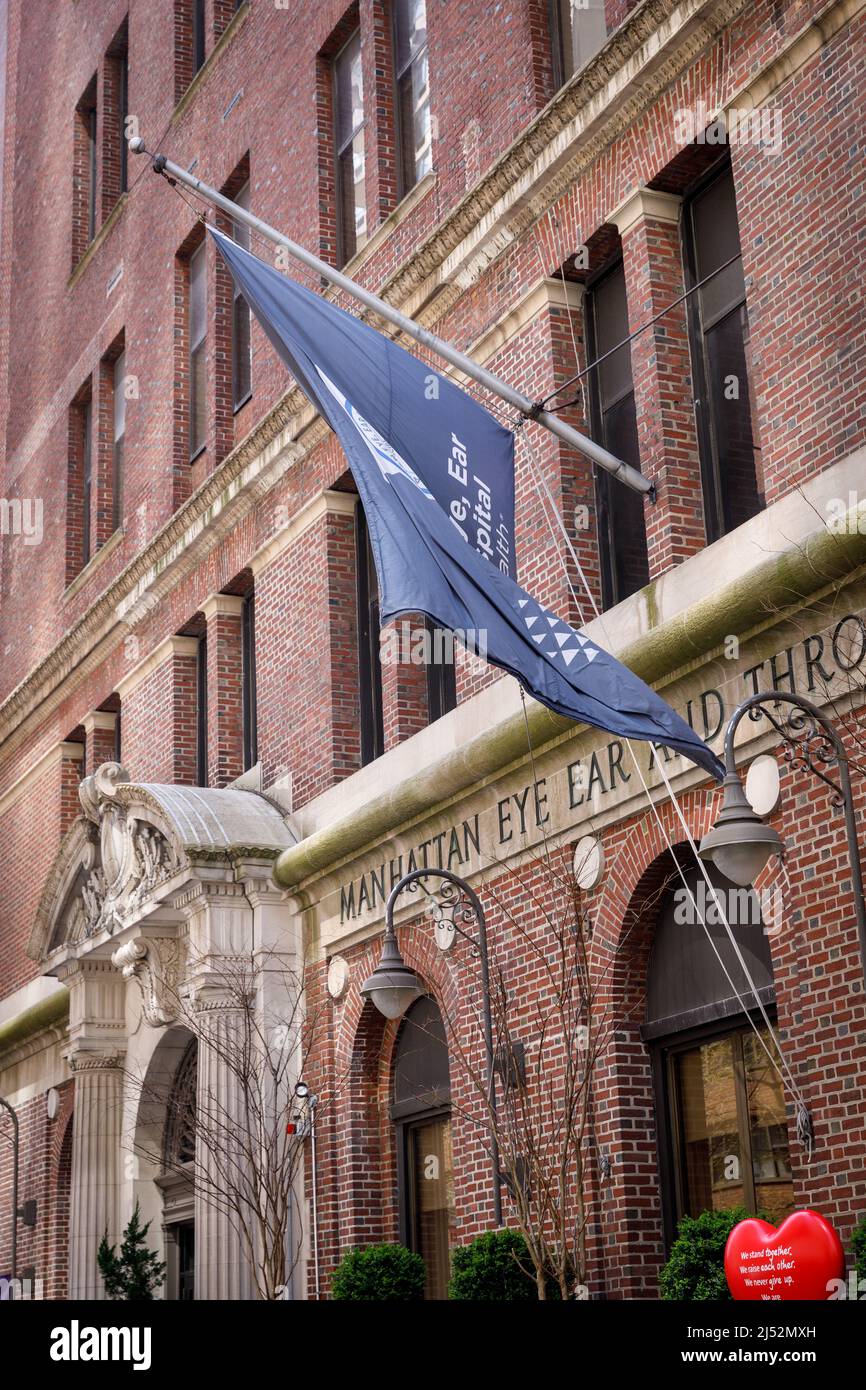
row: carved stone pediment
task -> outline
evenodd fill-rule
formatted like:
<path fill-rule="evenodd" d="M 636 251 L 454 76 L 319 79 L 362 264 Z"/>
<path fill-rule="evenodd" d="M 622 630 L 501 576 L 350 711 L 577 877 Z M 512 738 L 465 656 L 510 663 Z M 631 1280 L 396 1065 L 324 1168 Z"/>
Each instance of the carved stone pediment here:
<path fill-rule="evenodd" d="M 196 915 L 199 906 L 190 898 L 205 885 L 219 885 L 220 898 L 238 896 L 238 922 L 249 907 L 238 866 L 254 865 L 253 877 L 267 875 L 271 863 L 294 839 L 282 812 L 257 792 L 240 788 L 205 788 L 132 782 L 120 763 L 106 763 L 79 785 L 81 812 L 62 843 L 42 893 L 28 948 L 33 959 L 51 959 L 53 971 L 63 950 L 74 956 L 97 954 L 108 956 L 112 937 L 124 932 L 124 944 L 138 923 L 149 923 L 145 940 L 151 940 L 156 920 L 171 921 L 177 911 L 186 916 Z M 166 1009 L 159 990 L 147 984 L 149 964 L 134 973 L 144 986 L 148 1009 L 155 1018 Z M 229 912 L 221 907 L 218 913 L 203 913 L 219 932 Z"/>
<path fill-rule="evenodd" d="M 85 817 L 98 831 L 98 857 L 81 888 L 85 937 L 106 930 L 112 932 L 129 922 L 157 886 L 177 868 L 177 859 L 168 841 L 160 831 L 137 816 L 117 799 L 117 789 L 131 779 L 118 763 L 107 763 L 80 784 L 79 795 Z"/>
<path fill-rule="evenodd" d="M 136 920 L 145 904 L 164 881 L 177 872 L 181 861 L 165 833 L 146 816 L 148 810 L 135 800 L 130 806 L 124 794 L 130 787 L 129 776 L 119 763 L 107 763 L 81 782 L 79 791 L 82 813 L 62 847 L 43 896 L 31 942 L 31 953 L 42 955 L 63 945 L 76 947 L 105 932 L 112 934 Z"/>

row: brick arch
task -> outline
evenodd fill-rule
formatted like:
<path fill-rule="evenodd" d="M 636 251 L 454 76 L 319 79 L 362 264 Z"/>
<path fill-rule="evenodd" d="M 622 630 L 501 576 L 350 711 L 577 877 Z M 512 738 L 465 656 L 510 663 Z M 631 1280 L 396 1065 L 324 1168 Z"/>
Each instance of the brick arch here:
<path fill-rule="evenodd" d="M 390 1117 L 394 1048 L 401 1020 L 386 1020 L 360 993 L 360 984 L 376 968 L 381 950 L 381 935 L 376 936 L 351 957 L 351 980 L 337 1024 L 334 1043 L 335 1074 L 343 1079 L 334 1117 L 335 1256 L 337 1260 L 350 1249 L 367 1244 L 398 1239 L 397 1163 L 394 1129 Z M 451 1019 L 456 1025 L 460 1018 L 460 991 L 454 976 L 435 945 L 430 927 L 423 923 L 400 924 L 397 937 L 405 960 L 416 971 L 441 1009 L 448 1037 Z"/>
<path fill-rule="evenodd" d="M 665 1253 L 657 1165 L 655 1097 L 650 1057 L 641 1036 L 649 955 L 666 886 L 675 877 L 677 860 L 684 867 L 694 861 L 680 820 L 670 800 L 658 807 L 661 827 L 652 813 L 620 830 L 606 879 L 592 906 L 594 965 L 606 981 L 601 1005 L 613 1022 L 611 1039 L 596 1073 L 596 1143 L 612 1160 L 610 1181 L 601 1191 L 599 1212 L 608 1297 L 657 1297 L 657 1275 Z M 684 818 L 696 842 L 711 827 L 717 810 L 713 790 L 700 789 L 679 798 Z"/>
<path fill-rule="evenodd" d="M 618 837 L 613 858 L 592 908 L 595 927 L 593 945 L 596 954 L 617 952 L 633 929 L 632 915 L 642 891 L 641 882 L 654 863 L 670 851 L 670 846 L 686 843 L 687 860 L 693 860 L 681 821 L 668 798 L 657 807 L 662 829 L 651 812 L 625 827 Z M 690 832 L 696 843 L 712 828 L 718 809 L 715 790 L 703 788 L 678 797 L 679 803 Z"/>

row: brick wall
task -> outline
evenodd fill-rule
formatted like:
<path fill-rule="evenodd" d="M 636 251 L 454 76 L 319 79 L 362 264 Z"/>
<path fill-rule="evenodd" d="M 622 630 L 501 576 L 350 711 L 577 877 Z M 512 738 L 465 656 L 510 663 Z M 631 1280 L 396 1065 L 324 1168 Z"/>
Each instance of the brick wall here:
<path fill-rule="evenodd" d="M 329 61 L 354 24 L 361 22 L 367 104 L 367 219 L 372 233 L 399 205 L 389 29 L 382 0 L 293 6 L 207 4 L 208 73 L 193 88 L 187 0 L 86 0 L 58 10 L 53 40 L 64 61 L 47 71 L 40 7 L 12 0 L 7 91 L 1 349 L 5 496 L 43 498 L 45 537 L 37 549 L 5 537 L 0 612 L 3 697 L 29 676 L 163 527 L 197 559 L 185 572 L 160 573 L 156 601 L 125 610 L 100 646 L 66 663 L 67 681 L 0 749 L 0 797 L 42 756 L 122 695 L 124 763 L 134 779 L 196 781 L 196 674 L 194 648 L 179 648 L 138 683 L 125 678 L 169 639 L 190 631 L 209 596 L 221 593 L 324 492 L 345 486 L 345 460 L 332 438 L 321 439 L 297 467 L 290 460 L 238 511 L 213 498 L 206 539 L 184 538 L 175 513 L 283 397 L 288 377 L 258 326 L 252 325 L 252 400 L 237 414 L 231 409 L 230 284 L 208 246 L 207 448 L 189 463 L 187 259 L 204 234 L 195 210 L 131 156 L 129 194 L 117 212 L 117 38 L 129 10 L 129 110 L 150 143 L 167 130 L 166 151 L 227 191 L 248 160 L 252 209 L 331 261 L 337 257 Z M 676 114 L 701 102 L 714 112 L 824 8 L 822 2 L 759 0 L 706 45 L 654 103 L 593 152 L 534 224 L 516 219 L 515 237 L 487 269 L 449 285 L 438 309 L 428 260 L 416 257 L 428 235 L 466 215 L 466 196 L 554 94 L 546 0 L 465 7 L 428 2 L 435 179 L 357 272 L 375 287 L 414 264 L 417 304 L 438 332 L 467 348 L 590 245 L 590 277 L 622 250 L 633 330 L 683 290 L 679 229 L 673 222 L 645 217 L 617 239 L 613 217 L 637 188 L 681 196 L 703 164 L 682 159 Z M 774 501 L 866 440 L 860 260 L 864 221 L 861 135 L 850 114 L 862 93 L 863 18 L 854 18 L 792 70 L 771 100 L 784 132 L 778 153 L 747 144 L 732 149 L 766 500 Z M 339 506 L 322 514 L 256 569 L 259 748 L 266 782 L 290 776 L 298 807 L 360 766 L 354 521 Z M 854 940 L 835 931 L 846 902 L 838 883 L 839 833 L 813 794 L 789 804 L 784 832 L 799 853 L 818 856 L 802 889 L 802 932 L 775 945 L 780 1024 L 804 1072 L 828 1077 L 827 1091 L 814 1097 L 817 1129 L 831 1156 L 809 1181 L 846 1231 L 864 1198 L 853 1169 L 860 1156 L 851 1095 L 862 1083 L 862 1049 L 838 1031 L 860 1023 Z M 659 501 L 646 511 L 653 578 L 700 549 L 705 533 L 684 319 L 673 312 L 632 344 L 642 471 L 659 479 Z M 647 1117 L 646 1071 L 633 1033 L 619 1041 L 599 1130 L 628 1160 L 604 1194 L 597 1238 L 612 1289 L 647 1289 L 661 1249 L 647 1134 L 623 1129 L 630 1105 Z M 556 497 L 593 594 L 600 592 L 592 469 L 532 425 L 517 446 L 519 576 L 544 601 L 577 619 L 585 609 L 580 580 L 564 571 L 545 519 L 530 458 Z M 0 911 L 0 980 L 5 994 L 29 980 L 38 968 L 23 955 L 39 893 L 63 831 L 74 817 L 80 761 L 66 756 L 0 811 L 0 849 L 11 886 Z M 348 1238 L 339 1221 L 396 1229 L 390 1127 L 373 1133 L 387 1090 L 389 1037 L 349 1014 L 333 1022 L 334 1055 L 369 1081 L 351 1126 L 360 1127 L 385 1202 L 374 1211 L 365 1159 L 345 1167 L 359 1213 L 330 1211 L 332 1252 Z M 588 365 L 581 312 L 551 305 L 494 352 L 489 365 L 539 399 Z M 240 771 L 237 635 L 219 632 L 208 677 L 213 781 L 224 782 Z M 122 342 L 136 389 L 128 401 L 122 534 L 114 540 L 110 486 L 112 360 Z M 611 937 L 660 850 L 635 822 L 617 830 L 610 849 L 635 859 L 603 911 Z M 410 737 L 425 721 L 421 672 L 387 673 L 385 701 L 388 746 Z M 477 1138 L 460 1131 L 461 1240 L 484 1224 L 484 1178 Z M 94 436 L 91 566 L 67 595 L 83 567 L 80 392 L 92 383 Z M 95 74 L 100 109 L 97 238 L 88 245 L 86 143 L 78 104 Z M 493 677 L 461 662 L 457 694 L 465 699 Z M 407 951 L 446 990 L 421 939 Z M 608 4 L 608 27 L 627 21 L 632 4 Z M 109 749 L 95 738 L 87 747 L 88 771 Z M 645 1183 L 636 1206 L 627 1200 L 628 1175 Z M 706 816 L 699 797 L 691 811 L 696 829 Z M 252 249 L 270 259 L 274 249 L 253 237 Z M 587 429 L 579 403 L 567 418 Z"/>

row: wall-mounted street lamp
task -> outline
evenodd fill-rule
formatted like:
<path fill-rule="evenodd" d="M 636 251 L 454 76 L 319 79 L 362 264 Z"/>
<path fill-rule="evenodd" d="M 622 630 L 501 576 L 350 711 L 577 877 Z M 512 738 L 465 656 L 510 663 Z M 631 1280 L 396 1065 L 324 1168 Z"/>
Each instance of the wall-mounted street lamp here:
<path fill-rule="evenodd" d="M 807 769 L 832 789 L 833 803 L 844 811 L 861 957 L 866 984 L 866 904 L 848 757 L 838 731 L 817 706 L 803 696 L 773 690 L 754 694 L 740 704 L 734 712 L 726 730 L 724 753 L 726 773 L 723 784 L 723 805 L 713 829 L 701 840 L 700 857 L 715 864 L 722 874 L 741 886 L 749 886 L 774 853 L 782 856 L 785 845 L 777 832 L 763 821 L 750 804 L 736 768 L 734 741 L 737 727 L 746 713 L 753 719 L 767 718 L 785 740 L 785 757 L 792 767 Z M 838 781 L 824 769 L 834 764 L 838 770 Z M 793 707 L 784 718 L 778 713 L 781 704 Z"/>
<path fill-rule="evenodd" d="M 490 1126 L 490 1149 L 493 1172 L 493 1204 L 494 1226 L 502 1225 L 501 1180 L 495 1125 L 496 1104 L 495 1087 L 495 1069 L 489 975 L 489 959 L 485 916 L 478 896 L 465 880 L 445 869 L 424 868 L 409 872 L 397 882 L 391 892 L 386 906 L 385 931 L 380 961 L 373 973 L 361 986 L 361 993 L 388 1019 L 400 1018 L 413 1002 L 426 992 L 416 972 L 406 964 L 399 949 L 393 918 L 396 900 L 405 889 L 416 891 L 423 879 L 434 878 L 441 882 L 437 913 L 440 924 L 443 917 L 448 918 L 448 928 L 471 944 L 479 955 L 481 978 L 487 1097 L 492 1119 Z M 466 931 L 463 927 L 474 920 L 477 925 L 477 937 Z"/>

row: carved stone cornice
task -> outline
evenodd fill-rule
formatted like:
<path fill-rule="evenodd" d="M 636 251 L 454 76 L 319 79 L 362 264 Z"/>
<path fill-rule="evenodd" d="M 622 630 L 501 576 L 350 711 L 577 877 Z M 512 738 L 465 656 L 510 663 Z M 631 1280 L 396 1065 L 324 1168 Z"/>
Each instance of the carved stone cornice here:
<path fill-rule="evenodd" d="M 70 1070 L 75 1074 L 87 1074 L 99 1071 L 112 1071 L 120 1069 L 125 1065 L 125 1059 L 124 1054 L 120 1052 L 112 1052 L 102 1053 L 94 1051 L 84 1050 L 78 1051 L 70 1050 L 67 1059 Z"/>

